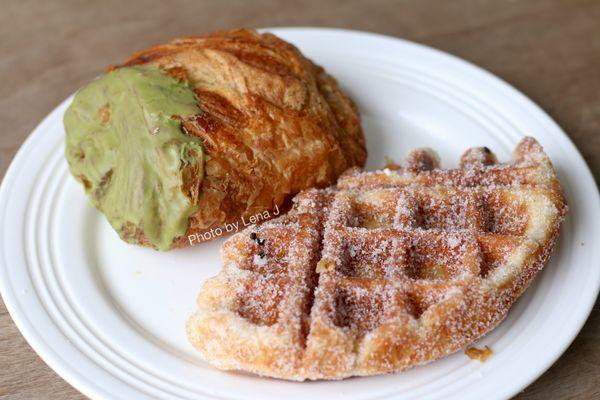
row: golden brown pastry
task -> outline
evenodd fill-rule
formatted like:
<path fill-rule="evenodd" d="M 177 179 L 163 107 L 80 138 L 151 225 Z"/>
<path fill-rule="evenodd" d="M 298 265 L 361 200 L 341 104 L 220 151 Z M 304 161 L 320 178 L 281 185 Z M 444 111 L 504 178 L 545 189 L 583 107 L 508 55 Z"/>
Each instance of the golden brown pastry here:
<path fill-rule="evenodd" d="M 414 150 L 400 169 L 365 172 L 354 169 L 340 177 L 335 187 L 305 190 L 294 198 L 295 207 L 284 216 L 249 228 L 229 238 L 222 247 L 222 271 L 204 283 L 197 300 L 197 310 L 187 323 L 188 338 L 210 364 L 224 370 L 241 370 L 271 377 L 294 380 L 338 379 L 395 372 L 444 357 L 475 341 L 498 325 L 549 259 L 568 209 L 555 170 L 538 142 L 526 137 L 516 148 L 512 162 L 500 165 L 488 148 L 471 148 L 461 159 L 460 168 L 440 170 L 438 156 L 430 150 Z M 492 350 L 468 351 L 484 361 Z"/>
<path fill-rule="evenodd" d="M 101 210 L 124 240 L 161 249 L 186 246 L 194 235 L 196 243 L 215 236 L 205 235 L 201 241 L 197 236 L 236 221 L 278 208 L 282 213 L 291 197 L 305 188 L 328 186 L 348 167 L 365 165 L 366 149 L 357 108 L 325 71 L 303 56 L 297 48 L 269 33 L 261 34 L 249 29 L 238 29 L 176 40 L 136 53 L 122 65 L 110 68 L 108 74 L 119 89 L 95 88 L 101 99 L 85 100 L 85 87 L 65 117 L 67 136 L 67 157 L 73 175 L 83 183 L 94 205 Z M 128 110 L 117 102 L 123 92 L 124 98 L 140 100 Z M 101 150 L 97 136 L 104 138 L 112 128 L 108 149 Z M 148 78 L 156 76 L 155 67 L 168 78 L 159 76 L 160 83 L 149 85 Z M 117 192 L 116 185 L 131 188 L 134 194 Z M 115 120 L 138 115 L 138 123 Z M 190 104 L 189 89 L 193 90 L 197 104 Z M 145 129 L 142 133 L 122 132 L 141 127 Z M 178 93 L 176 100 L 169 104 L 171 93 Z M 128 142 L 134 149 L 122 150 Z M 156 108 L 165 115 L 151 114 Z M 95 124 L 89 124 L 91 114 Z M 140 140 L 129 140 L 140 135 Z"/>

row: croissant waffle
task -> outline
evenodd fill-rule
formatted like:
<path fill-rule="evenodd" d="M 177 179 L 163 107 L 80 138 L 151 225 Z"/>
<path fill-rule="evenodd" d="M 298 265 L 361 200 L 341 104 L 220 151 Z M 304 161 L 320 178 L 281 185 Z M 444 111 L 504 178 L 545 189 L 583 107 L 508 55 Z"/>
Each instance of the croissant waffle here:
<path fill-rule="evenodd" d="M 244 370 L 266 376 L 293 380 L 339 379 L 351 376 L 388 373 L 425 363 L 455 352 L 494 328 L 547 262 L 556 241 L 567 208 L 554 169 L 538 142 L 528 137 L 516 147 L 513 163 L 499 164 L 487 148 L 471 148 L 462 157 L 459 169 L 441 170 L 437 156 L 429 150 L 414 150 L 400 169 L 371 172 L 348 171 L 333 188 L 307 190 L 295 197 L 293 209 L 286 215 L 240 232 L 227 240 L 222 249 L 223 270 L 205 283 L 198 299 L 198 310 L 188 323 L 188 336 L 207 361 L 223 370 Z"/>

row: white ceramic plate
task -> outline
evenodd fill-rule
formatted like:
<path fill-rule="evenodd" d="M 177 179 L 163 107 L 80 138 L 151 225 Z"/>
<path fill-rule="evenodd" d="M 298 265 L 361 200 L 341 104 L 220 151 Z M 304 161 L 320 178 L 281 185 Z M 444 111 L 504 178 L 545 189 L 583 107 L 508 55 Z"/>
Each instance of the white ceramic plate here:
<path fill-rule="evenodd" d="M 590 312 L 598 292 L 600 280 L 598 245 L 600 234 L 600 201 L 595 183 L 581 156 L 562 130 L 548 116 L 522 94 L 485 71 L 449 55 L 413 43 L 367 33 L 325 29 L 278 29 L 271 30 L 297 45 L 305 54 L 326 67 L 357 102 L 362 113 L 368 145 L 370 170 L 382 166 L 384 155 L 399 159 L 416 145 L 438 148 L 445 166 L 453 166 L 464 149 L 486 144 L 504 161 L 523 135 L 532 135 L 542 143 L 557 169 L 571 208 L 553 259 L 498 328 L 479 341 L 490 346 L 495 354 L 485 363 L 471 360 L 460 352 L 439 361 L 398 374 L 330 382 L 295 383 L 219 371 L 204 363 L 185 338 L 184 323 L 195 308 L 195 297 L 203 280 L 219 272 L 219 250 L 222 240 L 192 248 L 163 253 L 123 244 L 98 211 L 90 206 L 81 188 L 69 174 L 63 154 L 64 138 L 62 116 L 71 99 L 67 99 L 38 126 L 15 157 L 0 190 L 0 288 L 8 310 L 28 342 L 53 369 L 84 394 L 97 399 L 193 399 L 206 398 L 229 399 L 376 399 L 387 398 L 418 399 L 502 399 L 515 394 L 548 369 L 574 339 Z"/>

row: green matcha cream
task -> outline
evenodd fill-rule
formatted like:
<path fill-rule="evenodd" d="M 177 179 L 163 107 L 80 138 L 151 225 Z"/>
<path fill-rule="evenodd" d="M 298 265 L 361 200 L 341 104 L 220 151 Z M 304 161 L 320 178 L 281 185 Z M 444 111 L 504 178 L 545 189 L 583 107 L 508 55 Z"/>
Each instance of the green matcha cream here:
<path fill-rule="evenodd" d="M 147 66 L 117 68 L 92 82 L 78 92 L 64 116 L 64 124 L 66 132 L 66 157 L 72 174 L 82 183 L 94 206 L 102 211 L 123 240 L 135 243 L 136 233 L 141 229 L 146 240 L 157 249 L 165 250 L 170 248 L 174 239 L 184 234 L 188 226 L 188 219 L 197 209 L 197 203 L 187 195 L 184 185 L 184 170 L 194 170 L 199 182 L 203 175 L 203 153 L 201 140 L 182 132 L 180 119 L 173 116 L 184 119 L 200 112 L 194 92 L 186 83 L 175 80 L 157 67 Z"/>

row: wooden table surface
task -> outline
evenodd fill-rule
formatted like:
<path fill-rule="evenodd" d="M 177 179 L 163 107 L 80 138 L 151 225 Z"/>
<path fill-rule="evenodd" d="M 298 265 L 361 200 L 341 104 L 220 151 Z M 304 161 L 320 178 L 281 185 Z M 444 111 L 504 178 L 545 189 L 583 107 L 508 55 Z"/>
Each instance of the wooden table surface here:
<path fill-rule="evenodd" d="M 335 1 L 319 0 L 314 2 L 244 1 L 167 1 L 161 2 L 123 1 L 48 1 L 10 0 L 0 4 L 0 177 L 4 174 L 14 154 L 34 126 L 63 99 L 101 72 L 104 66 L 121 61 L 131 52 L 171 38 L 238 26 L 330 26 L 377 32 L 423 43 L 462 57 L 494 73 L 515 86 L 535 101 L 560 124 L 584 155 L 597 181 L 600 175 L 600 1 L 508 1 L 493 0 L 471 1 Z M 14 325 L 4 305 L 0 302 L 0 399 L 79 399 L 84 398 L 43 363 L 27 344 Z M 600 312 L 597 306 L 576 340 L 554 366 L 516 398 L 521 399 L 600 399 Z"/>

